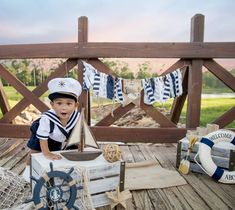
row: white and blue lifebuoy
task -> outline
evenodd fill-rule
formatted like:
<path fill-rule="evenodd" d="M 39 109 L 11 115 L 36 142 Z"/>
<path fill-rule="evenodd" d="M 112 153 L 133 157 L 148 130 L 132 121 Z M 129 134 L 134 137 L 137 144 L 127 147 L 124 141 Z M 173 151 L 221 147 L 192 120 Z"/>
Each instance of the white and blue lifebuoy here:
<path fill-rule="evenodd" d="M 211 150 L 214 145 L 220 142 L 228 142 L 234 145 L 235 145 L 235 133 L 231 131 L 222 129 L 219 130 L 211 133 L 210 133 L 202 138 L 199 144 L 199 150 L 198 152 L 201 164 L 202 169 L 210 176 L 214 179 L 220 182 L 224 183 L 235 184 L 235 171 L 228 171 L 221 168 L 216 165 L 212 159 L 211 154 Z"/>

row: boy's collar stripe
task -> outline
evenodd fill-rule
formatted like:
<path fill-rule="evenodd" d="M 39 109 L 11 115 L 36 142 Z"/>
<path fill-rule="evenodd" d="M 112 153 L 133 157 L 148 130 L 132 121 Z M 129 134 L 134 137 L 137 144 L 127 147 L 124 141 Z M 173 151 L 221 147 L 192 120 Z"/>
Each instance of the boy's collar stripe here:
<path fill-rule="evenodd" d="M 51 111 L 46 111 L 48 112 L 44 112 L 43 115 L 47 117 L 58 126 L 60 127 L 67 132 L 68 131 L 74 127 L 76 123 L 79 116 L 79 112 L 78 111 L 74 111 L 69 120 L 66 126 L 66 128 L 64 128 L 57 115 Z"/>
<path fill-rule="evenodd" d="M 49 110 L 46 112 L 44 113 L 49 113 L 53 115 L 53 116 L 59 120 L 60 120 L 58 116 L 52 111 L 54 110 Z"/>
<path fill-rule="evenodd" d="M 76 113 L 76 111 L 74 111 L 71 115 L 67 123 L 66 127 L 68 127 L 72 120 L 73 120 L 74 116 Z"/>
<path fill-rule="evenodd" d="M 43 115 L 47 116 L 47 117 L 57 125 L 63 128 L 63 126 L 56 115 L 53 113 L 48 111 L 48 112 L 43 113 Z"/>
<path fill-rule="evenodd" d="M 76 112 L 73 118 L 69 124 L 67 124 L 66 129 L 68 131 L 74 127 L 78 120 L 79 116 L 79 112 Z"/>
<path fill-rule="evenodd" d="M 79 116 L 79 112 L 78 111 L 74 111 L 71 115 L 67 124 L 65 128 L 64 127 L 59 119 L 59 117 L 52 111 L 54 110 L 48 110 L 48 111 L 43 113 L 42 115 L 43 117 L 43 115 L 47 117 L 53 122 L 67 132 L 68 131 L 74 127 L 76 123 Z"/>

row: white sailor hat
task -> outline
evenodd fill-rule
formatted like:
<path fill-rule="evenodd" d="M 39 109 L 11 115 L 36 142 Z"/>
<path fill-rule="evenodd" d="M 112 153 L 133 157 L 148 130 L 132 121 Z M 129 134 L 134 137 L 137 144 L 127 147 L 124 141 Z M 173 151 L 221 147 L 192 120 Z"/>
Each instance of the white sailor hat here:
<path fill-rule="evenodd" d="M 76 80 L 72 78 L 56 78 L 51 80 L 50 80 L 48 84 L 49 93 L 50 93 L 48 97 L 49 97 L 50 100 L 54 100 L 56 98 L 72 98 L 76 100 L 76 102 L 82 91 L 82 88 L 79 82 Z"/>

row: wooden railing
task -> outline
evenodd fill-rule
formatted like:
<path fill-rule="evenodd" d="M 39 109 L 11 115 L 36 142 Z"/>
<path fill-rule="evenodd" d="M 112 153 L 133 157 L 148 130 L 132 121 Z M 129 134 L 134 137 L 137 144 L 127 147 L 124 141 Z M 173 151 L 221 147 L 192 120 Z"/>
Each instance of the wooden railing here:
<path fill-rule="evenodd" d="M 185 136 L 187 129 L 192 129 L 199 126 L 200 118 L 202 82 L 202 67 L 204 66 L 232 90 L 235 91 L 235 78 L 231 73 L 214 61 L 214 58 L 235 58 L 235 42 L 207 43 L 203 43 L 204 31 L 204 15 L 195 15 L 191 21 L 191 39 L 189 43 L 100 43 L 88 42 L 88 19 L 85 17 L 80 17 L 78 23 L 78 43 L 29 44 L 17 45 L 0 45 L 0 59 L 46 58 L 67 58 L 67 60 L 62 64 L 39 86 L 31 92 L 13 75 L 7 70 L 4 66 L 0 65 L 0 77 L 4 79 L 25 97 L 11 109 L 8 103 L 7 97 L 0 82 L 0 105 L 3 115 L 0 121 L 0 137 L 28 137 L 30 133 L 28 125 L 17 125 L 13 123 L 16 116 L 29 105 L 32 104 L 39 110 L 44 111 L 49 108 L 39 98 L 43 93 L 47 91 L 47 84 L 50 79 L 57 77 L 62 77 L 71 69 L 76 65 L 78 68 L 78 79 L 81 83 L 83 70 L 82 60 L 84 59 L 100 71 L 109 74 L 113 74 L 112 70 L 99 60 L 100 58 L 179 58 L 179 60 L 166 70 L 163 75 L 173 71 L 178 68 L 181 68 L 183 73 L 183 94 L 175 99 L 171 109 L 171 117 L 169 118 L 153 107 L 143 103 L 143 93 L 140 106 L 145 112 L 160 124 L 160 128 L 130 128 L 108 127 L 115 121 L 121 117 L 135 106 L 133 102 L 123 107 L 121 106 L 114 110 L 114 117 L 110 115 L 107 116 L 91 128 L 98 140 L 107 141 L 140 142 L 175 142 Z M 235 107 L 232 108 L 211 123 L 217 123 L 222 128 L 232 122 L 235 118 Z M 80 104 L 86 108 L 86 119 L 90 124 L 90 101 L 89 92 L 84 91 L 79 99 Z M 178 121 L 187 97 L 187 107 L 186 128 L 177 128 Z"/>

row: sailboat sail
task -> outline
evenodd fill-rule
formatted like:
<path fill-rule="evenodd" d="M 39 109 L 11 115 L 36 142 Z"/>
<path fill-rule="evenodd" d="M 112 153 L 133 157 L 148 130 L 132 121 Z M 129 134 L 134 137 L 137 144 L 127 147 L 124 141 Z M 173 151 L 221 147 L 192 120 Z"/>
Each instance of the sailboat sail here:
<path fill-rule="evenodd" d="M 66 147 L 73 145 L 79 144 L 81 141 L 82 124 L 82 122 L 84 119 L 84 114 L 83 110 L 80 114 L 78 121 L 73 129 L 71 134 L 66 145 Z"/>
<path fill-rule="evenodd" d="M 96 148 L 100 148 L 99 147 L 86 122 L 84 116 L 84 109 L 82 109 L 79 119 L 72 132 L 69 139 L 67 144 L 66 147 L 73 145 L 80 144 L 80 146 L 77 151 L 73 151 L 68 150 L 59 154 L 63 155 L 66 159 L 73 161 L 84 161 L 93 160 L 103 153 L 100 149 L 93 151 L 85 151 L 83 150 L 85 145 L 89 145 Z"/>
<path fill-rule="evenodd" d="M 89 128 L 84 117 L 84 110 L 83 108 L 79 117 L 78 121 L 75 126 L 70 136 L 66 145 L 66 147 L 73 145 L 77 145 L 77 144 L 81 143 L 82 135 L 81 137 L 82 130 L 83 128 L 84 136 L 84 145 L 90 146 L 95 148 L 99 148 L 98 143 L 97 145 L 96 141 Z"/>
<path fill-rule="evenodd" d="M 91 132 L 90 129 L 85 120 L 83 120 L 83 124 L 85 139 L 85 145 L 90 146 L 95 148 L 99 148 L 99 147 L 96 142 L 94 137 Z"/>

